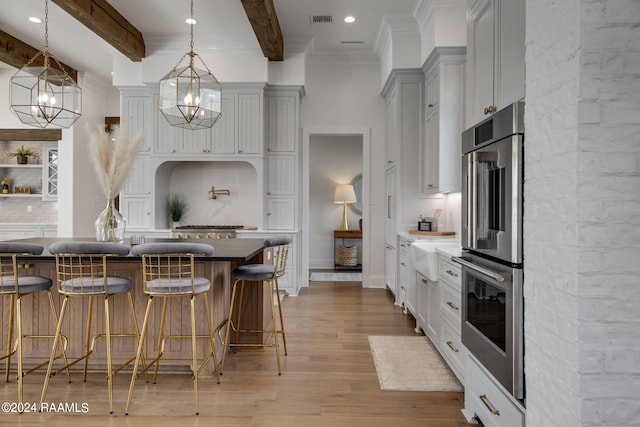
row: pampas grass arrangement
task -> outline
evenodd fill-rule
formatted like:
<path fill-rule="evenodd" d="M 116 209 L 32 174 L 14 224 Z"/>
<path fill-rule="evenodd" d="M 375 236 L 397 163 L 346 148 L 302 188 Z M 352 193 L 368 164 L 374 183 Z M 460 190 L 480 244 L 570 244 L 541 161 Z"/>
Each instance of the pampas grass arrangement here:
<path fill-rule="evenodd" d="M 111 134 L 107 133 L 101 126 L 97 126 L 96 131 L 91 134 L 90 142 L 90 153 L 101 185 L 106 198 L 109 200 L 114 199 L 120 191 L 131 171 L 136 156 L 143 137 L 143 131 L 140 132 L 131 139 L 126 128 L 122 127 L 116 126 Z"/>
<path fill-rule="evenodd" d="M 130 173 L 144 134 L 139 133 L 132 138 L 129 137 L 127 129 L 116 126 L 111 134 L 107 133 L 102 127 L 97 127 L 95 132 L 91 134 L 89 150 L 95 167 L 100 184 L 107 199 L 107 207 L 101 212 L 96 221 L 96 240 L 123 243 L 126 221 L 114 207 L 113 201 L 122 188 Z"/>

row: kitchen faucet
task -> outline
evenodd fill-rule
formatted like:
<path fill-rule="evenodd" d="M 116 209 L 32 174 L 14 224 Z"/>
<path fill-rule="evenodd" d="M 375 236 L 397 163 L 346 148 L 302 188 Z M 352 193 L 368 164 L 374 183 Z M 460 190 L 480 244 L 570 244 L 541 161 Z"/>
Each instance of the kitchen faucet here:
<path fill-rule="evenodd" d="M 210 199 L 214 200 L 217 199 L 217 195 L 222 195 L 222 194 L 230 196 L 230 192 L 228 189 L 222 190 L 215 190 L 214 186 L 212 186 L 210 191 L 207 193 L 211 194 Z"/>

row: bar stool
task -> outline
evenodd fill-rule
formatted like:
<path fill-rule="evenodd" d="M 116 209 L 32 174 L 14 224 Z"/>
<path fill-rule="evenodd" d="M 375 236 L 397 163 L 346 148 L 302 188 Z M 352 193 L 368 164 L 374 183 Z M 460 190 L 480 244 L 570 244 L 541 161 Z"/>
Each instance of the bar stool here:
<path fill-rule="evenodd" d="M 279 289 L 278 278 L 284 275 L 289 245 L 293 239 L 287 236 L 277 236 L 265 239 L 265 247 L 273 249 L 273 265 L 267 264 L 249 264 L 239 266 L 233 270 L 234 283 L 231 294 L 231 299 L 225 337 L 223 341 L 224 351 L 220 369 L 223 369 L 229 347 L 274 347 L 276 354 L 278 374 L 281 375 L 280 353 L 278 335 L 282 336 L 285 355 L 287 355 L 286 339 L 282 311 L 282 307 Z M 252 284 L 267 284 L 270 298 L 272 329 L 242 329 L 240 323 L 242 316 L 244 289 L 246 281 Z M 273 334 L 273 342 L 251 343 L 240 343 L 238 338 L 241 333 Z M 235 334 L 235 341 L 231 343 L 230 336 L 232 330 Z M 238 303 L 235 302 L 239 282 L 240 284 Z M 276 316 L 276 304 L 279 312 L 279 327 Z M 237 315 L 234 322 L 234 309 L 237 305 Z"/>
<path fill-rule="evenodd" d="M 54 335 L 23 335 L 22 306 L 22 298 L 26 295 L 32 295 L 38 292 L 46 291 L 48 297 L 51 314 L 56 325 L 58 318 L 51 291 L 52 280 L 46 277 L 31 275 L 18 275 L 17 256 L 41 255 L 43 246 L 27 243 L 12 243 L 0 242 L 0 295 L 10 297 L 8 334 L 7 345 L 7 354 L 0 358 L 0 360 L 6 360 L 6 381 L 9 382 L 11 358 L 17 352 L 18 364 L 17 372 L 18 388 L 18 401 L 23 404 L 23 377 L 48 363 L 47 360 L 25 372 L 23 366 L 23 338 L 54 338 Z M 66 337 L 60 340 L 60 354 L 54 358 L 64 358 L 66 365 L 65 345 Z M 14 330 L 14 321 L 17 327 L 17 334 L 12 350 L 12 345 Z M 67 376 L 70 382 L 70 375 L 67 368 Z"/>
<path fill-rule="evenodd" d="M 142 256 L 142 266 L 144 291 L 148 298 L 134 370 L 132 376 L 125 412 L 127 416 L 133 394 L 133 390 L 138 373 L 137 367 L 143 353 L 143 341 L 147 331 L 153 301 L 155 297 L 163 297 L 163 304 L 158 337 L 156 357 L 148 365 L 143 372 L 155 364 L 155 369 L 153 382 L 156 383 L 160 359 L 164 352 L 166 340 L 175 338 L 186 339 L 191 339 L 192 362 L 196 415 L 199 414 L 198 380 L 199 374 L 209 361 L 213 361 L 216 378 L 219 384 L 219 376 L 212 323 L 207 294 L 211 286 L 209 279 L 196 276 L 195 265 L 195 259 L 199 256 L 211 256 L 215 249 L 210 245 L 206 244 L 182 242 L 170 242 L 168 243 L 148 243 L 135 246 L 132 251 L 133 254 Z M 190 311 L 191 335 L 171 335 L 163 336 L 168 300 L 173 297 L 188 297 L 190 301 Z M 204 314 L 208 330 L 208 335 L 198 335 L 196 329 L 195 300 L 196 295 L 202 295 Z M 208 339 L 211 351 L 201 364 L 198 364 L 197 349 L 197 339 Z"/>
<path fill-rule="evenodd" d="M 107 365 L 107 376 L 110 413 L 113 413 L 113 376 L 136 358 L 133 357 L 114 370 L 112 366 L 111 343 L 111 337 L 134 337 L 138 347 L 140 340 L 140 335 L 137 323 L 131 292 L 132 284 L 128 278 L 108 275 L 107 266 L 109 257 L 129 255 L 129 247 L 121 244 L 104 242 L 56 242 L 49 246 L 49 252 L 55 255 L 58 292 L 63 298 L 51 355 L 41 397 L 41 403 L 45 401 L 50 378 L 62 370 L 74 365 L 80 361 L 84 361 L 83 381 L 86 381 L 89 356 L 94 352 L 96 340 L 101 337 L 106 337 Z M 54 350 L 60 336 L 69 301 L 73 297 L 88 297 L 85 339 L 83 353 L 80 357 L 68 363 L 53 374 Z M 110 298 L 114 295 L 126 293 L 133 327 L 133 333 L 111 333 L 109 303 Z M 91 337 L 92 305 L 94 297 L 104 297 L 104 333 Z"/>

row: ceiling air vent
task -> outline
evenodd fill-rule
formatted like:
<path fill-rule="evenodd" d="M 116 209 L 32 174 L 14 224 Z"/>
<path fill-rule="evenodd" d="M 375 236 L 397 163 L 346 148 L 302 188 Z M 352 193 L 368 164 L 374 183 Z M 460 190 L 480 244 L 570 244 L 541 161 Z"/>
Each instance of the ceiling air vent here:
<path fill-rule="evenodd" d="M 311 18 L 311 23 L 314 24 L 333 24 L 333 17 L 330 15 L 313 15 Z"/>

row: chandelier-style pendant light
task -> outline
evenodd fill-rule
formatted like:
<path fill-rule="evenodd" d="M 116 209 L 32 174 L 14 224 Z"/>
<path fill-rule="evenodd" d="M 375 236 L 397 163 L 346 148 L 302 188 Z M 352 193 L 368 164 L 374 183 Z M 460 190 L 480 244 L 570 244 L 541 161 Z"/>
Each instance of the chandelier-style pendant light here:
<path fill-rule="evenodd" d="M 161 112 L 170 125 L 190 129 L 200 129 L 211 128 L 221 116 L 221 86 L 199 55 L 194 53 L 193 30 L 194 21 L 193 0 L 191 0 L 190 47 L 190 51 L 184 55 L 172 70 L 160 80 L 160 103 L 159 107 Z M 196 56 L 205 70 L 194 67 L 194 63 Z M 183 65 L 183 61 L 188 57 L 187 65 Z"/>
<path fill-rule="evenodd" d="M 48 0 L 45 0 L 45 36 L 44 51 L 39 52 L 24 65 L 10 80 L 10 108 L 22 123 L 33 126 L 44 128 L 50 125 L 66 128 L 70 127 L 81 116 L 81 89 L 71 77 L 65 72 L 63 66 L 48 52 Z M 36 66 L 32 65 L 39 56 L 43 56 L 43 66 Z M 58 65 L 55 69 L 51 67 L 52 60 Z"/>

